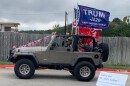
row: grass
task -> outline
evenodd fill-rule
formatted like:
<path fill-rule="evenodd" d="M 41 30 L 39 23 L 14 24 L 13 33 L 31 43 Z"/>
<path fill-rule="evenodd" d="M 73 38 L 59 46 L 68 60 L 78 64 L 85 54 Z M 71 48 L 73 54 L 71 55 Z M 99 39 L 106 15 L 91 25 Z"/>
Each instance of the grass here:
<path fill-rule="evenodd" d="M 105 63 L 104 68 L 108 68 L 119 69 L 130 69 L 130 65 L 106 65 Z M 0 60 L 0 64 L 13 64 L 13 63 L 6 60 Z"/>
<path fill-rule="evenodd" d="M 0 60 L 0 64 L 13 64 L 13 63 L 6 60 Z"/>
<path fill-rule="evenodd" d="M 108 68 L 119 69 L 130 69 L 130 65 L 104 65 L 104 68 Z"/>

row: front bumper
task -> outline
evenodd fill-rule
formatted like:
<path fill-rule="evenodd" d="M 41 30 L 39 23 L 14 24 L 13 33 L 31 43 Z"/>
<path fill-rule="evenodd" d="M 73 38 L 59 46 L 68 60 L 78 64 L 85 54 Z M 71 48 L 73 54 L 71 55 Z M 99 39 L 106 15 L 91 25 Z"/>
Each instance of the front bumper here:
<path fill-rule="evenodd" d="M 13 62 L 14 59 L 12 54 L 10 54 L 7 56 L 7 60 Z"/>
<path fill-rule="evenodd" d="M 14 52 L 13 54 L 13 50 L 10 50 L 9 53 L 8 57 L 7 55 L 7 60 L 13 62 L 14 58 L 13 57 Z"/>

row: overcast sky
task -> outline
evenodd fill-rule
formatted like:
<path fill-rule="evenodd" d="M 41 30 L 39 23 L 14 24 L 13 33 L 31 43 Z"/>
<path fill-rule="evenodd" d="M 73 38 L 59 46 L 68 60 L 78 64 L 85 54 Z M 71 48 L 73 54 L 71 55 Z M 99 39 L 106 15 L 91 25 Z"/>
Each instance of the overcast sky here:
<path fill-rule="evenodd" d="M 19 30 L 43 30 L 52 29 L 52 27 L 56 24 L 60 24 L 60 26 L 63 26 L 64 24 L 64 14 L 66 10 L 68 13 L 68 23 L 71 23 L 73 20 L 73 8 L 77 6 L 77 2 L 80 5 L 88 6 L 90 7 L 97 8 L 97 9 L 109 11 L 111 13 L 110 20 L 111 20 L 116 17 L 120 18 L 121 19 L 125 16 L 126 16 L 130 15 L 130 0 L 0 0 L 0 22 L 18 22 L 22 25 L 19 26 Z"/>

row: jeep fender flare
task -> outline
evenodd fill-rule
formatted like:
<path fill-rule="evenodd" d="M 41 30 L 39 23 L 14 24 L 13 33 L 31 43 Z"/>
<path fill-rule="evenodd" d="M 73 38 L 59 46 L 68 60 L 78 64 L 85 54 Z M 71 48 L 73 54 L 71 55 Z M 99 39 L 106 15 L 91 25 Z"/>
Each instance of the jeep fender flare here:
<path fill-rule="evenodd" d="M 15 61 L 17 61 L 19 59 L 25 59 L 23 58 L 31 60 L 35 63 L 36 67 L 39 63 L 38 59 L 34 57 L 36 56 L 35 55 L 31 53 L 26 54 L 28 53 L 19 53 L 18 53 L 16 58 L 15 56 Z"/>
<path fill-rule="evenodd" d="M 77 57 L 79 58 L 75 58 L 72 63 L 71 66 L 75 66 L 78 62 L 85 61 L 92 62 L 90 63 L 94 64 L 94 67 L 96 65 L 92 58 L 88 57 Z"/>

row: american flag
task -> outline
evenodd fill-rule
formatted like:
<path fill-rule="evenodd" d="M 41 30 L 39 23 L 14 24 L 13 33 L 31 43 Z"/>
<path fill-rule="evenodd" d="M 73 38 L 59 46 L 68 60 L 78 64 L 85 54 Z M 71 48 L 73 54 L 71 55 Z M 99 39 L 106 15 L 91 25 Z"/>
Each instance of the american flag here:
<path fill-rule="evenodd" d="M 76 29 L 78 23 L 79 11 L 78 9 L 74 8 L 74 21 L 72 27 L 74 29 Z"/>
<path fill-rule="evenodd" d="M 72 27 L 74 29 L 76 29 L 77 25 L 76 24 L 76 20 L 74 20 Z"/>

